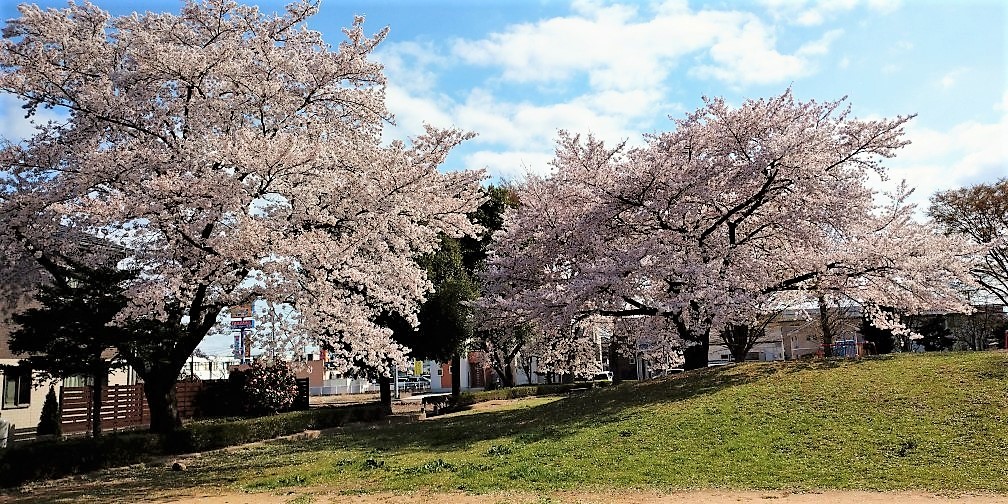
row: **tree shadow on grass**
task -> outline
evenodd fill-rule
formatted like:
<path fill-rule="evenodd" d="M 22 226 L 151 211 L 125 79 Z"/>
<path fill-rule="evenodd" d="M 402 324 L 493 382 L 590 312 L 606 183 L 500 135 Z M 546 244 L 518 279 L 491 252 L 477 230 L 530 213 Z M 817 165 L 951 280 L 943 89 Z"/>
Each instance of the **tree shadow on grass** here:
<path fill-rule="evenodd" d="M 394 426 L 364 426 L 360 432 L 348 431 L 335 439 L 319 439 L 319 443 L 340 443 L 353 449 L 394 451 L 409 450 L 447 452 L 465 448 L 479 442 L 511 437 L 524 443 L 567 438 L 586 428 L 594 428 L 639 417 L 643 406 L 671 404 L 717 393 L 776 375 L 825 370 L 848 366 L 858 366 L 865 362 L 888 360 L 891 356 L 879 356 L 869 360 L 835 359 L 772 363 L 748 363 L 731 366 L 703 369 L 643 382 L 627 382 L 617 386 L 591 390 L 542 405 L 523 409 L 483 412 Z"/>
<path fill-rule="evenodd" d="M 86 502 L 164 502 L 173 502 L 183 497 L 191 498 L 195 495 L 213 496 L 213 488 L 233 484 L 238 480 L 222 468 L 211 471 L 192 470 L 181 472 L 172 471 L 170 466 L 135 467 L 108 469 L 87 475 L 70 477 L 58 480 L 27 484 L 19 488 L 1 489 L 0 502 L 46 504 Z M 194 488 L 205 488 L 204 493 L 193 492 Z"/>
<path fill-rule="evenodd" d="M 513 438 L 529 443 L 545 440 L 558 440 L 572 435 L 583 429 L 620 421 L 634 417 L 642 406 L 658 403 L 671 403 L 687 400 L 756 381 L 767 373 L 774 373 L 759 367 L 731 367 L 706 369 L 645 382 L 629 382 L 616 386 L 590 390 L 534 407 L 512 410 L 481 412 L 390 427 L 365 427 L 355 433 L 349 431 L 337 439 L 320 439 L 319 443 L 345 443 L 356 449 L 454 451 L 479 442 L 503 438 Z"/>

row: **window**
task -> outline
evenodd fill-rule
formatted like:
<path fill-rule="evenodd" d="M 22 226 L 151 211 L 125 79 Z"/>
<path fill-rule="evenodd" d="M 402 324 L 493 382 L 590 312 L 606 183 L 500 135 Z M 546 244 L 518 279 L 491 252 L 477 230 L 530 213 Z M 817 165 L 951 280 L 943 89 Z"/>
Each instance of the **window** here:
<path fill-rule="evenodd" d="M 90 376 L 80 375 L 73 375 L 75 376 L 70 376 L 63 379 L 63 387 L 80 387 L 91 386 L 92 379 Z"/>
<path fill-rule="evenodd" d="M 31 391 L 32 387 L 31 371 L 29 368 L 20 367 L 16 368 L 9 368 L 4 372 L 3 391 L 3 408 L 16 408 L 27 407 L 30 402 Z"/>

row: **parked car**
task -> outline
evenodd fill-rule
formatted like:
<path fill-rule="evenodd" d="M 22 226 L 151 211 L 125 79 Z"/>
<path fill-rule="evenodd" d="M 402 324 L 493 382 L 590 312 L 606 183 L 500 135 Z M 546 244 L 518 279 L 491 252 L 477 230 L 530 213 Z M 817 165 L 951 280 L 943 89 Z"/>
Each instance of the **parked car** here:
<path fill-rule="evenodd" d="M 605 372 L 600 372 L 593 375 L 590 381 L 600 381 L 613 382 L 613 373 L 610 371 L 603 371 Z"/>

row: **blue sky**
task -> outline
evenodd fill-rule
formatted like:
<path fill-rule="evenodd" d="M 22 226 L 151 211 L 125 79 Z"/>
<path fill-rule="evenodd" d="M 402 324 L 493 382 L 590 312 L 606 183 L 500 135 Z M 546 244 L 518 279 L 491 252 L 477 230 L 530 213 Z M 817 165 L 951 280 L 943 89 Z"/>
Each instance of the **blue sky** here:
<path fill-rule="evenodd" d="M 389 75 L 388 104 L 398 123 L 385 133 L 388 138 L 416 135 L 424 122 L 476 131 L 480 135 L 453 153 L 446 168 L 487 168 L 493 177 L 517 178 L 526 172 L 547 173 L 557 129 L 591 133 L 613 141 L 640 142 L 640 134 L 670 128 L 669 118 L 701 106 L 701 96 L 722 96 L 737 104 L 746 98 L 776 95 L 789 86 L 803 99 L 827 100 L 848 96 L 856 115 L 866 118 L 918 113 L 908 132 L 913 144 L 888 163 L 894 180 L 907 179 L 917 189 L 916 200 L 924 205 L 932 192 L 1006 176 L 1008 49 L 1008 5 L 998 1 L 932 2 L 885 0 L 836 0 L 820 4 L 794 0 L 666 2 L 415 0 L 323 0 L 320 12 L 309 23 L 335 45 L 355 14 L 364 15 L 369 33 L 388 25 L 392 31 L 376 53 Z M 16 102 L 5 96 L 0 99 L 0 136 L 21 138 L 27 129 Z M 98 0 L 97 5 L 119 15 L 135 10 L 178 11 L 180 2 L 160 0 L 145 2 Z M 17 15 L 13 2 L 3 2 L 0 15 L 5 20 Z M 263 11 L 281 10 L 284 2 L 258 1 Z M 62 7 L 66 3 L 45 1 L 40 5 Z"/>

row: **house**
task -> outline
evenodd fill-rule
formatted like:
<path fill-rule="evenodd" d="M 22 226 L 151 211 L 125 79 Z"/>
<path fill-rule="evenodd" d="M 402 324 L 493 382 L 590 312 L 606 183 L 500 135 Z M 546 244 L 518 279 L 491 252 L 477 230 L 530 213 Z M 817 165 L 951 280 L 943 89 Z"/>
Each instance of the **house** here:
<path fill-rule="evenodd" d="M 747 360 L 761 361 L 790 360 L 823 355 L 821 323 L 817 309 L 802 310 L 796 309 L 788 309 L 781 312 L 766 325 L 764 336 L 757 340 L 747 355 Z M 860 309 L 856 307 L 848 307 L 838 311 L 834 310 L 830 312 L 829 321 L 833 330 L 833 356 L 855 356 L 864 355 L 864 337 L 860 334 L 861 314 Z M 733 360 L 727 346 L 720 344 L 716 337 L 712 337 L 708 353 L 708 363 L 727 363 Z"/>
<path fill-rule="evenodd" d="M 58 398 L 63 387 L 80 387 L 90 384 L 90 377 L 76 376 L 50 382 L 44 381 L 42 374 L 21 364 L 22 356 L 13 354 L 10 350 L 8 343 L 9 337 L 14 328 L 7 312 L 0 313 L 0 386 L 2 386 L 2 403 L 0 403 L 0 417 L 14 425 L 17 429 L 34 428 L 39 422 L 42 408 L 50 383 L 54 386 Z M 109 374 L 108 385 L 133 385 L 141 382 L 133 369 L 114 370 Z M 26 306 L 23 301 L 16 307 L 21 310 Z"/>
<path fill-rule="evenodd" d="M 482 352 L 472 350 L 464 358 L 460 358 L 459 369 L 461 390 L 485 389 L 488 384 L 498 382 L 496 374 L 490 365 L 485 362 Z M 450 362 L 432 363 L 435 372 L 431 373 L 431 391 L 443 391 L 452 389 L 452 374 Z M 515 383 L 525 383 L 519 381 Z"/>
<path fill-rule="evenodd" d="M 194 379 L 205 380 L 228 379 L 232 367 L 241 364 L 241 358 L 235 358 L 232 354 L 222 355 L 218 355 L 198 356 L 194 354 L 185 363 L 180 374 L 180 379 Z"/>
<path fill-rule="evenodd" d="M 2 380 L 2 403 L 0 403 L 0 417 L 19 428 L 38 425 L 44 400 L 48 391 L 48 387 L 35 387 L 34 385 L 39 375 L 28 368 L 20 365 L 18 356 L 13 355 L 10 351 L 7 343 L 11 328 L 8 323 L 0 321 L 0 380 Z"/>

